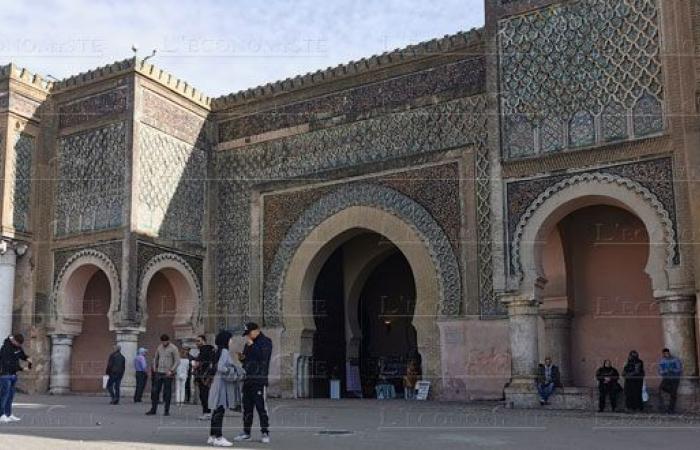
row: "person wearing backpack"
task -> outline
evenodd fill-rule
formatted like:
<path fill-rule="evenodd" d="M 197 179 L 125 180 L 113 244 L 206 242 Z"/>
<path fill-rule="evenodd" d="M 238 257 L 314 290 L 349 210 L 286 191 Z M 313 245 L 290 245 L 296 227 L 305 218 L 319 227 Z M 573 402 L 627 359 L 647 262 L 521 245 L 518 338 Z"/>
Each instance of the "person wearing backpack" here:
<path fill-rule="evenodd" d="M 208 404 L 213 410 L 211 419 L 210 434 L 207 444 L 219 447 L 232 447 L 232 443 L 223 437 L 223 420 L 226 409 L 233 409 L 241 405 L 237 387 L 238 382 L 245 377 L 245 373 L 241 367 L 231 356 L 229 349 L 233 336 L 229 331 L 220 331 L 215 338 L 216 351 L 215 358 L 215 373 L 212 380 L 209 392 Z"/>

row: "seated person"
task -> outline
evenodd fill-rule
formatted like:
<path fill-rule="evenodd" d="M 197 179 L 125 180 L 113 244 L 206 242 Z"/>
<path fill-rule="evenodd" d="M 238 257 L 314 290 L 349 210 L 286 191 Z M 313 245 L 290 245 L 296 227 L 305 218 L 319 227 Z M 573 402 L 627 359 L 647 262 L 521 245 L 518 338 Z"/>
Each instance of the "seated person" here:
<path fill-rule="evenodd" d="M 537 389 L 540 400 L 540 405 L 549 405 L 549 398 L 554 394 L 555 388 L 562 387 L 560 379 L 560 373 L 558 367 L 552 364 L 552 361 L 550 357 L 546 357 L 544 364 L 540 364 L 538 368 L 538 374 L 536 384 Z"/>

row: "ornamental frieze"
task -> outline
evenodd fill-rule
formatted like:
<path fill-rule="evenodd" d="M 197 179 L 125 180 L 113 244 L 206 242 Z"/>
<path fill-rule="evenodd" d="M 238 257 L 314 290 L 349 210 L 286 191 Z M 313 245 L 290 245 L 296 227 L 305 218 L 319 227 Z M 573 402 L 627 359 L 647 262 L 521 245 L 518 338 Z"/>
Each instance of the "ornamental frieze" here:
<path fill-rule="evenodd" d="M 59 127 L 63 128 L 75 126 L 106 117 L 115 116 L 125 112 L 127 108 L 129 88 L 125 86 L 68 103 L 59 107 Z"/>
<path fill-rule="evenodd" d="M 205 130 L 204 126 L 205 122 L 204 118 L 186 110 L 172 102 L 149 90 L 144 88 L 142 93 L 141 121 L 167 134 L 191 144 L 197 143 L 197 145 L 202 146 L 206 140 L 204 134 Z"/>
<path fill-rule="evenodd" d="M 219 141 L 224 142 L 235 139 L 330 118 L 343 115 L 347 121 L 355 120 L 364 113 L 377 109 L 390 110 L 400 106 L 404 106 L 411 101 L 419 98 L 449 93 L 455 97 L 475 95 L 485 90 L 485 66 L 483 57 L 476 57 L 384 81 L 362 86 L 297 103 L 282 106 L 273 109 L 223 122 L 219 124 Z"/>

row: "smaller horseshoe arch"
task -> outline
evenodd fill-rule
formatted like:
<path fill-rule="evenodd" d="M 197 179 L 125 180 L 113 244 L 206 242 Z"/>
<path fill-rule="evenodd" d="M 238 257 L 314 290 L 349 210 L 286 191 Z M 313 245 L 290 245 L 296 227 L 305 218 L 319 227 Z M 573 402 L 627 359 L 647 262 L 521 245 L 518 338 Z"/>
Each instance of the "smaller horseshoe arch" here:
<path fill-rule="evenodd" d="M 168 296 L 172 297 L 172 304 L 160 313 L 170 321 L 176 339 L 191 338 L 197 334 L 201 327 L 201 313 L 202 291 L 196 274 L 189 264 L 180 256 L 170 253 L 164 253 L 154 257 L 147 262 L 139 281 L 138 300 L 139 310 L 141 314 L 141 327 L 146 330 L 149 319 L 149 290 L 153 283 L 159 282 L 168 285 Z M 153 311 L 158 314 L 157 310 Z"/>

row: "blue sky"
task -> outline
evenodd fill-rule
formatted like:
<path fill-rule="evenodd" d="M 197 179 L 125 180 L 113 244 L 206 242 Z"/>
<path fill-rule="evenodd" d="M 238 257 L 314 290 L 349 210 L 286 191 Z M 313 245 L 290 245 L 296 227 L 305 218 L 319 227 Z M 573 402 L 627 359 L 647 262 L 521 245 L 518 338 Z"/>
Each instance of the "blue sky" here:
<path fill-rule="evenodd" d="M 484 20 L 483 0 L 441 0 L 430 2 L 415 0 L 238 0 L 164 1 L 37 0 L 33 1 L 0 0 L 0 63 L 14 62 L 35 72 L 61 78 L 132 56 L 131 45 L 137 44 L 141 58 L 156 48 L 158 52 L 153 62 L 212 96 L 216 96 L 357 59 L 425 40 L 481 26 Z"/>

